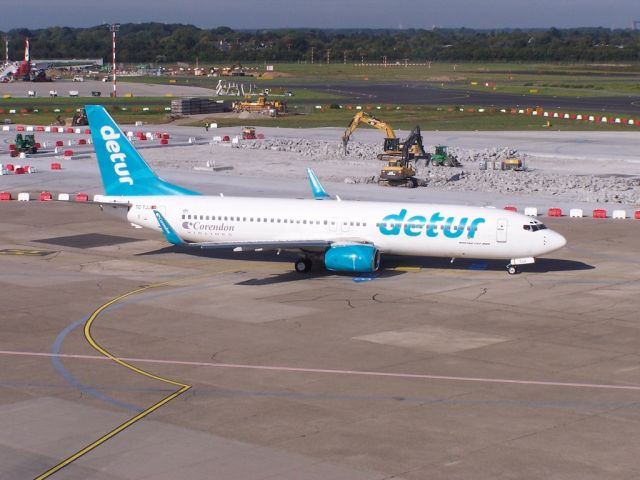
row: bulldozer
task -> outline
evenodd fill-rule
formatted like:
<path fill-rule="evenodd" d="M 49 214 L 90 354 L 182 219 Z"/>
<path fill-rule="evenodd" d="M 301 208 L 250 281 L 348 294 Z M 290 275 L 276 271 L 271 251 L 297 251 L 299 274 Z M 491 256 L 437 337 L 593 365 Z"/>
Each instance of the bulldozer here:
<path fill-rule="evenodd" d="M 38 149 L 36 143 L 34 134 L 27 134 L 23 136 L 21 133 L 18 133 L 15 138 L 16 151 L 21 152 L 33 154 L 37 153 Z"/>
<path fill-rule="evenodd" d="M 451 155 L 448 151 L 448 147 L 444 145 L 436 145 L 435 148 L 435 153 L 430 155 L 429 160 L 433 166 L 461 167 L 462 165 L 455 156 Z"/>

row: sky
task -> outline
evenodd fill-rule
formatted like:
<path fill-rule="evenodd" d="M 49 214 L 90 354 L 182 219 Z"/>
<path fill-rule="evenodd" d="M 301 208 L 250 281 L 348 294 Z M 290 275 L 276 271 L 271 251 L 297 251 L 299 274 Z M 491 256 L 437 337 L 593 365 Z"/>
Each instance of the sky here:
<path fill-rule="evenodd" d="M 5 31 L 18 27 L 37 28 L 53 26 L 88 27 L 106 23 L 124 23 L 155 22 L 192 24 L 206 29 L 224 25 L 236 29 L 281 28 L 427 28 L 438 27 L 499 28 L 531 28 L 599 26 L 611 28 L 629 28 L 633 20 L 640 20 L 640 0 L 315 0 L 145 0 L 0 0 L 0 30 Z"/>

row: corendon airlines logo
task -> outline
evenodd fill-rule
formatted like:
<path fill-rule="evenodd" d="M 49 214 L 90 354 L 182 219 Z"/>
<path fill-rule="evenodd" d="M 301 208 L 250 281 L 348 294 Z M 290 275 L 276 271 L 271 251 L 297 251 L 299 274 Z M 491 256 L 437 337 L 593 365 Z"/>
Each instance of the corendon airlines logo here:
<path fill-rule="evenodd" d="M 121 148 L 120 143 L 116 140 L 120 139 L 121 135 L 115 131 L 111 126 L 104 126 L 100 128 L 100 134 L 105 143 L 105 148 L 109 153 L 109 157 L 112 163 L 116 174 L 119 178 L 119 182 L 125 184 L 133 185 L 134 183 L 127 166 L 126 159 L 127 159 L 126 154 L 121 152 Z"/>
<path fill-rule="evenodd" d="M 379 231 L 384 235 L 399 235 L 402 231 L 406 236 L 416 237 L 422 235 L 423 226 L 428 225 L 424 234 L 428 237 L 434 238 L 439 235 L 439 227 L 446 238 L 456 238 L 461 237 L 469 221 L 469 217 L 463 217 L 457 222 L 455 217 L 444 217 L 438 212 L 434 213 L 427 222 L 427 217 L 416 215 L 405 220 L 407 213 L 407 209 L 403 209 L 397 214 L 392 214 L 385 216 L 379 226 Z M 471 221 L 467 230 L 467 238 L 472 239 L 474 238 L 479 225 L 487 221 L 483 218 L 476 218 Z"/>
<path fill-rule="evenodd" d="M 220 224 L 212 224 L 206 223 L 199 221 L 183 221 L 182 226 L 185 230 L 206 231 L 234 231 L 236 227 L 232 225 Z"/>

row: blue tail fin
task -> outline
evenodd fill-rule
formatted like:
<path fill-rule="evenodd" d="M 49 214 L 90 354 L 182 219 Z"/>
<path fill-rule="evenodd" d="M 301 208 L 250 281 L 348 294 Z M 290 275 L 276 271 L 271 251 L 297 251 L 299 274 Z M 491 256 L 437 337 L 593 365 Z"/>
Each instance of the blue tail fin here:
<path fill-rule="evenodd" d="M 183 195 L 199 195 L 199 194 L 168 182 L 161 179 L 155 174 L 102 106 L 96 105 L 87 105 L 85 108 L 89 122 L 99 167 L 106 195 L 115 196 Z"/>

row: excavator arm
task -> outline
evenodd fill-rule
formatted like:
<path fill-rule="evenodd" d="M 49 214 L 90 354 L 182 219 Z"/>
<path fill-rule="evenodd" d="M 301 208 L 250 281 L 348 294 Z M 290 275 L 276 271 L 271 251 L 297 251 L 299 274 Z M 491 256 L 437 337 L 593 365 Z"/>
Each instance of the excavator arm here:
<path fill-rule="evenodd" d="M 352 119 L 348 125 L 342 137 L 343 147 L 344 145 L 345 155 L 347 151 L 347 145 L 351 135 L 356 128 L 362 123 L 366 124 L 380 130 L 384 131 L 386 138 L 391 139 L 396 139 L 395 133 L 392 127 L 388 124 L 380 120 L 365 112 L 359 111 Z"/>

